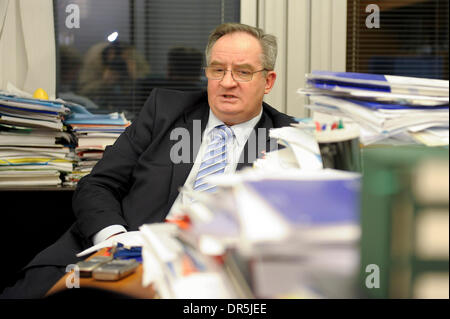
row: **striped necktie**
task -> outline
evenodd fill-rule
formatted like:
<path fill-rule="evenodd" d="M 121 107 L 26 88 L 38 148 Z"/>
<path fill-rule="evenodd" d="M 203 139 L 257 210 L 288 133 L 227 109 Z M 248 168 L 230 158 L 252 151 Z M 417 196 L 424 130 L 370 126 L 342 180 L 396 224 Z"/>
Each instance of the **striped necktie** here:
<path fill-rule="evenodd" d="M 234 136 L 232 129 L 225 125 L 221 125 L 214 128 L 212 132 L 213 134 L 212 138 L 204 154 L 193 188 L 198 191 L 214 192 L 216 190 L 216 186 L 205 182 L 205 177 L 223 173 L 227 164 L 227 142 Z"/>

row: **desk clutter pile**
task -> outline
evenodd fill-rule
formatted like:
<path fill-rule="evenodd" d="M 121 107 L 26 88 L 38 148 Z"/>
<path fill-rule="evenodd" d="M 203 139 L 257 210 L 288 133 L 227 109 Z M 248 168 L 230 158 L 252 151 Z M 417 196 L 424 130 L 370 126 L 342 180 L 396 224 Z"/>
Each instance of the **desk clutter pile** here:
<path fill-rule="evenodd" d="M 441 80 L 396 76 L 342 72 L 315 71 L 306 75 L 307 88 L 299 89 L 298 93 L 308 95 L 311 103 L 308 107 L 315 112 L 325 113 L 354 121 L 360 126 L 361 132 L 360 140 L 362 144 L 367 145 L 377 143 L 398 144 L 421 144 L 429 146 L 440 146 L 449 144 L 449 81 Z"/>
<path fill-rule="evenodd" d="M 226 176 L 217 177 L 211 181 L 220 186 L 216 194 L 200 194 L 186 192 L 185 196 L 192 196 L 193 202 L 179 211 L 187 214 L 174 219 L 182 220 L 189 219 L 191 225 L 178 235 L 206 256 L 220 256 L 222 260 L 221 268 L 232 285 L 231 293 L 222 295 L 227 298 L 357 298 L 356 283 L 359 265 L 359 250 L 358 245 L 360 237 L 359 216 L 360 174 L 327 169 L 307 172 L 297 169 L 284 169 L 277 172 L 256 169 L 245 171 L 230 178 Z"/>
<path fill-rule="evenodd" d="M 321 161 L 313 154 L 319 152 L 319 147 L 313 135 L 308 129 L 299 141 L 292 137 L 288 147 L 275 153 L 280 153 L 277 163 L 272 156 L 257 160 L 258 165 L 231 175 L 211 176 L 208 181 L 219 187 L 216 193 L 198 192 L 188 188 L 181 189 L 182 203 L 168 218 L 167 222 L 142 225 L 138 231 L 121 234 L 83 252 L 80 256 L 111 245 L 115 242 L 128 246 L 141 246 L 143 261 L 143 286 L 153 285 L 161 298 L 351 298 L 358 297 L 356 288 L 359 265 L 359 206 L 361 174 L 354 172 L 324 169 Z M 313 152 L 309 161 L 293 164 L 296 160 L 294 153 L 308 143 Z M 281 136 L 285 130 L 290 131 L 290 126 L 270 133 L 272 137 Z M 291 127 L 298 133 L 303 131 L 299 128 Z"/>
<path fill-rule="evenodd" d="M 284 175 L 268 176 L 259 171 L 248 171 L 233 181 L 223 179 L 216 194 L 195 193 L 183 194 L 196 198 L 192 204 L 186 206 L 165 223 L 144 224 L 137 231 L 120 234 L 79 254 L 83 256 L 96 250 L 118 244 L 127 247 L 142 247 L 143 272 L 142 285 L 146 287 L 151 284 L 159 296 L 164 299 L 233 298 L 357 298 L 356 283 L 359 265 L 359 197 L 360 175 L 355 173 L 325 170 L 305 175 L 291 170 Z"/>
<path fill-rule="evenodd" d="M 90 113 L 82 106 L 60 100 L 45 100 L 21 96 L 1 91 L 0 96 L 0 187 L 47 186 L 67 185 L 72 187 L 83 176 L 88 174 L 97 161 L 101 158 L 106 145 L 112 145 L 122 131 L 130 124 L 123 115 L 115 114 L 95 115 Z"/>
<path fill-rule="evenodd" d="M 65 180 L 64 185 L 71 186 L 75 186 L 80 179 L 89 173 L 95 165 L 102 157 L 106 147 L 113 144 L 130 123 L 125 117 L 123 113 L 114 113 L 101 115 L 99 114 L 92 114 L 80 106 L 72 107 L 72 114 L 66 118 L 64 122 L 70 131 L 75 135 L 77 142 L 75 149 L 76 158 L 77 160 L 74 166 L 74 170 L 65 176 Z"/>
<path fill-rule="evenodd" d="M 69 146 L 75 143 L 74 137 L 64 130 L 62 118 L 70 113 L 70 109 L 61 103 L 51 101 L 28 98 L 23 98 L 7 94 L 0 94 L 0 187 L 39 185 L 61 185 L 60 173 L 72 172 L 73 167 L 74 155 Z"/>
<path fill-rule="evenodd" d="M 326 169 L 311 171 L 278 167 L 269 171 L 259 168 L 248 169 L 233 175 L 212 176 L 208 182 L 218 184 L 217 193 L 204 193 L 183 189 L 182 194 L 193 200 L 182 207 L 164 223 L 144 224 L 136 231 L 120 234 L 82 252 L 77 256 L 83 256 L 105 247 L 110 247 L 119 243 L 129 248 L 141 247 L 143 267 L 142 287 L 152 285 L 158 296 L 165 299 L 258 298 L 442 298 L 448 298 L 448 151 L 444 148 L 432 148 L 431 152 L 423 147 L 400 147 L 397 154 L 388 148 L 367 151 L 369 175 L 362 178 L 358 173 Z M 414 223 L 407 223 L 408 216 L 402 207 L 405 203 L 409 209 L 415 205 L 420 209 L 413 216 Z M 377 266 L 386 274 L 377 280 L 373 272 Z M 430 168 L 440 178 L 427 181 Z M 406 196 L 416 192 L 423 193 L 414 199 Z M 408 181 L 423 175 L 418 184 Z M 427 160 L 427 173 L 423 169 L 423 160 Z M 379 169 L 386 169 L 380 178 Z"/>

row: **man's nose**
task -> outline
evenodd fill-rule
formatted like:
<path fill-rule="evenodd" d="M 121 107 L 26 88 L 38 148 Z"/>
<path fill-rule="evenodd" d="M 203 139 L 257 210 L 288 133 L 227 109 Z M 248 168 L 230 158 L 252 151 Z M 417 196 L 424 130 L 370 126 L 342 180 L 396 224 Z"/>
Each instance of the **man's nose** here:
<path fill-rule="evenodd" d="M 232 75 L 232 71 L 231 70 L 227 70 L 225 73 L 223 78 L 220 83 L 223 87 L 232 87 L 236 85 L 237 85 L 237 83 L 234 79 Z"/>

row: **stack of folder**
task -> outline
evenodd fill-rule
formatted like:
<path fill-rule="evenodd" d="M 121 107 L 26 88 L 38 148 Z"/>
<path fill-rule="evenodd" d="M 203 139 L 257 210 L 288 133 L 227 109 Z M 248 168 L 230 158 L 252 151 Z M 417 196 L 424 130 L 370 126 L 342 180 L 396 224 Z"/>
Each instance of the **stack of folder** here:
<path fill-rule="evenodd" d="M 0 92 L 0 187 L 43 185 L 48 186 L 61 184 L 60 173 L 73 171 L 73 156 L 69 146 L 75 142 L 73 136 L 64 129 L 63 119 L 70 111 L 63 102 L 20 97 L 6 92 Z"/>
<path fill-rule="evenodd" d="M 67 175 L 65 185 L 74 185 L 84 176 L 90 173 L 95 164 L 102 158 L 106 146 L 112 145 L 130 123 L 125 117 L 123 113 L 99 114 L 92 114 L 83 107 L 79 106 L 71 108 L 72 112 L 70 116 L 65 120 L 65 124 L 70 127 L 71 131 L 76 136 L 77 144 L 75 151 L 78 160 L 73 172 Z"/>
<path fill-rule="evenodd" d="M 366 145 L 374 143 L 382 143 L 391 142 L 397 144 L 412 144 L 417 143 L 431 146 L 448 145 L 449 141 L 449 82 L 444 80 L 427 79 L 408 77 L 370 74 L 341 72 L 315 71 L 307 75 L 307 88 L 298 90 L 298 93 L 309 95 L 311 103 L 308 107 L 317 112 L 330 114 L 339 117 L 349 118 L 356 122 L 361 128 L 361 142 Z"/>
<path fill-rule="evenodd" d="M 168 222 L 159 224 L 145 224 L 139 228 L 142 240 L 143 272 L 142 285 L 146 286 L 152 283 L 159 296 L 164 299 L 192 299 L 207 299 L 238 298 L 219 261 L 202 253 L 197 242 L 186 236 L 185 231 Z"/>

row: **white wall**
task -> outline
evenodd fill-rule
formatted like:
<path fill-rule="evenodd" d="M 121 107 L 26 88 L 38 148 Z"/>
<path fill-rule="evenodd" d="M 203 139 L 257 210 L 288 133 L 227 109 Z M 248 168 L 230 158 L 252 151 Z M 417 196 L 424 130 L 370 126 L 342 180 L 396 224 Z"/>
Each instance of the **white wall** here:
<path fill-rule="evenodd" d="M 295 90 L 305 86 L 305 74 L 315 70 L 345 71 L 346 47 L 346 0 L 241 0 L 241 22 L 247 24 L 259 27 L 276 36 L 278 40 L 278 54 L 276 68 L 277 80 L 272 92 L 265 97 L 265 101 L 279 110 L 291 115 L 301 117 L 309 116 L 309 112 L 304 106 L 307 102 L 306 98 L 298 95 Z"/>
<path fill-rule="evenodd" d="M 43 88 L 52 97 L 54 98 L 56 79 L 54 25 L 53 21 L 53 5 L 51 0 L 2 0 L 0 3 L 0 89 L 6 90 L 8 81 L 18 88 L 31 94 L 38 88 Z"/>

